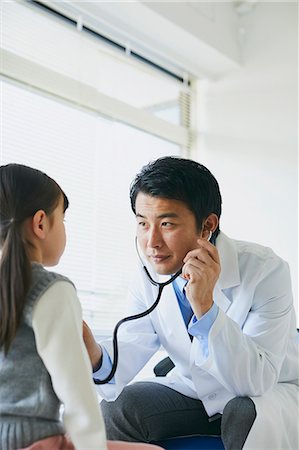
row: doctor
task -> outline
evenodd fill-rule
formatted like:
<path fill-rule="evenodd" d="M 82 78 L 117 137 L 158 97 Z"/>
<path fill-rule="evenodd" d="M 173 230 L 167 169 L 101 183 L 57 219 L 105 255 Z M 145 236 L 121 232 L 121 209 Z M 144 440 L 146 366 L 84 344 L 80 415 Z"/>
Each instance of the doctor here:
<path fill-rule="evenodd" d="M 165 288 L 158 306 L 149 316 L 121 325 L 119 332 L 119 362 L 114 378 L 109 384 L 98 387 L 101 396 L 105 398 L 101 404 L 106 424 L 108 439 L 150 442 L 172 437 L 196 434 L 221 435 L 226 450 L 251 449 L 298 449 L 298 348 L 290 278 L 288 265 L 270 249 L 259 245 L 230 239 L 220 229 L 221 197 L 217 181 L 207 168 L 194 161 L 173 157 L 164 157 L 146 165 L 132 182 L 130 194 L 132 208 L 136 217 L 138 244 L 150 274 L 155 280 L 163 282 L 182 267 L 182 276 Z M 88 327 L 84 324 L 84 339 L 93 365 L 95 378 L 103 379 L 109 372 L 113 355 L 111 339 L 97 345 Z M 152 286 L 141 264 L 130 292 L 130 314 L 141 312 L 150 307 L 157 295 L 158 287 Z M 162 344 L 176 366 L 166 377 L 158 377 L 128 385 Z"/>

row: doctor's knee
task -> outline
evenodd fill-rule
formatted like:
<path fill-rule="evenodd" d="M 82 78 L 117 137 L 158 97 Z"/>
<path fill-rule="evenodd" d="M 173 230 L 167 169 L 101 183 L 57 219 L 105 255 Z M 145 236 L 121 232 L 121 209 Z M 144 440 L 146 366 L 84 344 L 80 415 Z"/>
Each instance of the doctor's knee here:
<path fill-rule="evenodd" d="M 146 436 L 142 436 L 142 430 L 145 430 L 142 415 L 138 404 L 140 401 L 140 397 L 133 387 L 135 385 L 126 387 L 115 401 L 109 402 L 102 399 L 101 407 L 105 423 L 107 435 L 107 439 L 115 440 L 146 441 Z"/>
<path fill-rule="evenodd" d="M 235 397 L 227 403 L 224 409 L 221 424 L 221 433 L 223 442 L 227 450 L 235 450 L 242 449 L 249 433 L 256 418 L 256 412 L 255 405 L 251 398 L 247 397 Z"/>

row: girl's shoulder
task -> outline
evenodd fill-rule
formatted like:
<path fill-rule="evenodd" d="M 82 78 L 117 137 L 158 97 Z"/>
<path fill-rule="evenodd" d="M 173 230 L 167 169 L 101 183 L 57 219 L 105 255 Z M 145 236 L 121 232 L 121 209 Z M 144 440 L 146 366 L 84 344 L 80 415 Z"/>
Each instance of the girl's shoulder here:
<path fill-rule="evenodd" d="M 75 288 L 73 282 L 68 278 L 58 273 L 51 271 L 46 270 L 41 264 L 36 263 L 32 263 L 32 269 L 31 284 L 28 292 L 26 296 L 25 306 L 23 316 L 25 322 L 30 326 L 32 322 L 32 315 L 33 309 L 36 303 L 47 290 L 54 284 L 59 281 L 64 281 L 70 284 Z"/>
<path fill-rule="evenodd" d="M 32 272 L 31 285 L 30 290 L 35 288 L 36 290 L 37 286 L 41 287 L 45 286 L 46 287 L 54 282 L 59 280 L 63 280 L 68 282 L 74 285 L 74 283 L 67 277 L 63 275 L 53 271 L 50 271 L 44 268 L 41 264 L 37 263 L 32 263 Z"/>

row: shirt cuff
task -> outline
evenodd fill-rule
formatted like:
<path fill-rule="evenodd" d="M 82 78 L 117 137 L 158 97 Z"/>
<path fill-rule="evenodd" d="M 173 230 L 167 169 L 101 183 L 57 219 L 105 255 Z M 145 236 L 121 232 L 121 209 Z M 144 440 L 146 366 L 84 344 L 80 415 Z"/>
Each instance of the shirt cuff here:
<path fill-rule="evenodd" d="M 209 353 L 208 350 L 208 335 L 210 330 L 212 326 L 215 321 L 218 314 L 219 308 L 214 302 L 209 311 L 206 313 L 199 319 L 194 315 L 191 320 L 188 329 L 189 334 L 196 338 L 200 341 L 204 356 L 207 357 Z"/>
<path fill-rule="evenodd" d="M 102 346 L 101 345 L 102 353 L 102 363 L 99 369 L 94 371 L 93 373 L 93 377 L 94 381 L 97 380 L 103 380 L 110 374 L 112 367 L 112 363 L 109 354 L 106 349 Z M 114 376 L 109 382 L 110 384 L 114 384 L 115 383 Z"/>

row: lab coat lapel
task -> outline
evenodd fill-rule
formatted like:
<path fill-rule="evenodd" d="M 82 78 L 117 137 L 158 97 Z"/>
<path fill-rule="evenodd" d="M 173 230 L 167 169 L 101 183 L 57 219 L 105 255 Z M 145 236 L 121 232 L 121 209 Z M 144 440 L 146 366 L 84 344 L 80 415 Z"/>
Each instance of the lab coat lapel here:
<path fill-rule="evenodd" d="M 217 237 L 216 244 L 217 249 L 219 253 L 221 269 L 220 275 L 217 283 L 214 289 L 214 301 L 225 313 L 231 305 L 231 302 L 225 294 L 225 290 L 231 288 L 240 284 L 240 273 L 239 268 L 237 251 L 236 247 L 235 242 L 227 237 L 224 233 L 220 232 L 219 236 Z"/>
<path fill-rule="evenodd" d="M 231 304 L 230 300 L 228 299 L 220 288 L 220 287 L 216 285 L 214 289 L 213 295 L 213 299 L 217 306 L 223 310 L 225 312 L 227 311 Z"/>

